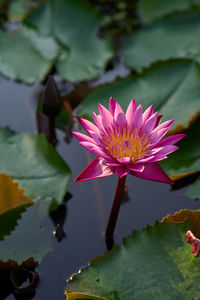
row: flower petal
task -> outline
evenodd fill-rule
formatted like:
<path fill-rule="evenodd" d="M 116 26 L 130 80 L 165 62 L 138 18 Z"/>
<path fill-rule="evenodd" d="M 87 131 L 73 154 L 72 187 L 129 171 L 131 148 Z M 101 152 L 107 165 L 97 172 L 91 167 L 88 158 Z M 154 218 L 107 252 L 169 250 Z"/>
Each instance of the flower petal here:
<path fill-rule="evenodd" d="M 120 164 L 129 164 L 131 162 L 131 158 L 129 157 L 124 157 L 122 158 L 117 158 L 117 162 L 118 160 Z"/>
<path fill-rule="evenodd" d="M 98 156 L 105 158 L 109 158 L 103 150 L 101 149 L 100 148 L 98 145 L 93 144 L 89 142 L 80 142 L 80 146 L 81 145 L 88 150 Z"/>
<path fill-rule="evenodd" d="M 130 125 L 130 132 L 132 132 L 133 128 L 136 129 L 140 130 L 140 129 L 142 125 L 142 107 L 143 106 L 139 105 L 136 110 L 134 116 L 134 117 L 131 122 Z"/>
<path fill-rule="evenodd" d="M 89 142 L 95 144 L 96 144 L 95 140 L 92 138 L 86 135 L 79 132 L 72 132 L 73 135 L 82 142 L 84 141 Z"/>
<path fill-rule="evenodd" d="M 147 108 L 143 114 L 142 119 L 142 124 L 143 124 L 150 118 L 153 113 L 153 105 L 151 105 L 151 106 Z"/>
<path fill-rule="evenodd" d="M 163 182 L 171 184 L 173 184 L 173 182 L 167 175 L 160 166 L 156 163 L 151 163 L 146 165 L 143 172 L 131 172 L 131 174 L 137 177 L 145 179 L 150 180 L 156 181 Z"/>
<path fill-rule="evenodd" d="M 95 124 L 83 118 L 79 117 L 77 117 L 78 120 L 81 125 L 89 135 L 89 131 L 88 133 L 89 130 L 95 132 L 99 134 L 99 131 Z"/>
<path fill-rule="evenodd" d="M 135 165 L 129 166 L 128 167 L 131 171 L 142 172 L 143 172 L 144 168 L 144 165 L 141 165 L 137 164 L 139 165 L 135 164 L 137 165 L 133 164 Z"/>
<path fill-rule="evenodd" d="M 158 113 L 157 112 L 153 114 L 143 125 L 141 131 L 141 135 L 142 135 L 145 133 L 148 137 L 150 133 L 151 133 L 154 128 L 157 121 L 157 117 Z"/>
<path fill-rule="evenodd" d="M 152 134 L 153 134 L 160 130 L 164 128 L 168 128 L 169 131 L 169 129 L 174 121 L 175 120 L 169 120 L 167 121 L 166 121 L 160 124 L 156 127 L 154 129 L 152 132 Z"/>
<path fill-rule="evenodd" d="M 76 182 L 81 181 L 82 181 L 99 178 L 109 176 L 113 174 L 113 173 L 110 168 L 106 166 L 102 163 L 102 159 L 98 158 L 95 158 L 85 169 L 75 180 Z"/>
<path fill-rule="evenodd" d="M 170 129 L 167 127 L 168 128 L 163 128 L 160 130 L 154 133 L 152 133 L 149 139 L 151 143 L 150 146 L 150 148 L 153 148 L 156 144 L 157 146 L 157 144 L 168 131 Z"/>
<path fill-rule="evenodd" d="M 113 97 L 111 97 L 109 103 L 109 111 L 111 112 L 112 116 L 114 116 L 115 110 L 116 102 Z"/>
<path fill-rule="evenodd" d="M 101 115 L 103 124 L 105 129 L 110 127 L 113 121 L 113 117 L 110 111 L 106 109 L 103 105 L 99 104 L 98 103 L 99 113 Z"/>
<path fill-rule="evenodd" d="M 183 134 L 175 134 L 177 135 L 173 135 L 165 138 L 160 141 L 156 146 L 158 147 L 162 146 L 169 145 L 176 143 L 187 135 Z"/>
<path fill-rule="evenodd" d="M 125 117 L 124 112 L 119 103 L 116 102 L 114 114 L 114 118 L 117 122 L 117 119 L 119 114 L 123 114 Z"/>
<path fill-rule="evenodd" d="M 96 124 L 96 125 L 100 131 L 103 130 L 104 132 L 104 125 L 103 127 L 102 117 L 100 115 L 96 115 L 96 114 L 94 111 L 93 114 L 94 121 Z"/>
<path fill-rule="evenodd" d="M 160 150 L 156 153 L 159 155 L 161 154 L 163 155 L 167 155 L 179 149 L 179 147 L 175 145 L 167 145 L 163 147 L 159 147 Z M 156 150 L 156 148 L 153 149 Z"/>
<path fill-rule="evenodd" d="M 122 167 L 116 167 L 114 172 L 121 178 L 122 177 L 126 176 L 129 172 L 126 168 Z"/>
<path fill-rule="evenodd" d="M 136 103 L 134 99 L 132 99 L 128 107 L 125 115 L 128 125 L 129 126 L 131 122 L 132 118 L 133 120 L 134 114 L 135 112 L 137 107 Z"/>

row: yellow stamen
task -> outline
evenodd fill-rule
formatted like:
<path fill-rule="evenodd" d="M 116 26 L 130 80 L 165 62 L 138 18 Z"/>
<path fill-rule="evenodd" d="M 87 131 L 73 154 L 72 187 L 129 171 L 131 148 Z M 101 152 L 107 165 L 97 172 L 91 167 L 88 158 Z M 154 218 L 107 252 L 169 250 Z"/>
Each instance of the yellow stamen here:
<path fill-rule="evenodd" d="M 118 128 L 118 130 L 114 130 L 108 134 L 103 137 L 103 141 L 106 149 L 113 157 L 117 158 L 130 157 L 132 161 L 133 162 L 140 158 L 147 152 L 149 144 L 148 142 L 148 138 L 147 138 L 143 135 L 142 137 L 140 136 L 138 130 L 132 130 L 134 131 L 130 134 L 128 129 L 124 127 L 123 131 Z"/>

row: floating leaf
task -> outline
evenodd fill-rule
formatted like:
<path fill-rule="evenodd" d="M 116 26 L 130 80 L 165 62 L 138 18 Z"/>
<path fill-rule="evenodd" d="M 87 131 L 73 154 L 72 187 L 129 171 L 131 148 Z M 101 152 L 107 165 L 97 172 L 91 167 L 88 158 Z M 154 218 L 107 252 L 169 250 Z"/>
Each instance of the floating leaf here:
<path fill-rule="evenodd" d="M 0 173 L 0 229 L 1 227 L 0 234 L 0 239 L 2 239 L 7 235 L 14 229 L 17 224 L 17 219 L 19 219 L 26 206 L 32 204 L 32 200 L 24 195 L 24 190 L 20 189 L 19 190 L 18 183 L 14 182 L 12 178 L 9 176 L 2 173 Z"/>
<path fill-rule="evenodd" d="M 12 79 L 19 79 L 27 83 L 33 83 L 42 80 L 51 68 L 58 53 L 58 48 L 56 42 L 50 37 L 46 37 L 42 36 L 35 31 L 27 28 L 23 26 L 19 26 L 16 31 L 11 33 L 0 30 L 0 71 L 3 75 Z"/>
<path fill-rule="evenodd" d="M 69 291 L 69 292 L 66 291 L 65 295 L 67 296 L 67 300 L 75 300 L 77 299 L 82 300 L 80 299 L 89 300 L 105 300 L 105 299 L 93 296 L 87 295 L 88 294 L 78 293 L 73 293 Z"/>
<path fill-rule="evenodd" d="M 109 43 L 107 40 L 99 39 L 97 36 L 98 30 L 103 23 L 103 19 L 99 13 L 87 1 L 75 0 L 50 0 L 26 20 L 26 24 L 40 31 L 41 34 L 55 37 L 60 44 L 62 49 L 57 65 L 58 71 L 62 78 L 72 81 L 78 81 L 96 77 L 103 71 L 107 62 L 113 54 Z"/>
<path fill-rule="evenodd" d="M 163 218 L 161 222 L 166 222 L 166 220 L 168 220 L 173 223 L 183 223 L 187 221 L 189 221 L 190 227 L 191 232 L 198 237 L 200 237 L 200 210 L 195 210 L 197 211 L 187 209 L 183 209 L 173 214 L 169 214 L 165 217 Z"/>
<path fill-rule="evenodd" d="M 154 0 L 141 0 L 138 2 L 138 6 L 139 14 L 142 20 L 146 23 L 148 23 L 174 12 L 185 11 L 190 9 L 194 6 L 196 5 L 200 6 L 200 1 L 198 0 L 175 0 L 177 1 L 171 0 L 166 1 Z"/>
<path fill-rule="evenodd" d="M 0 214 L 3 214 L 8 211 L 22 205 L 29 205 L 33 203 L 31 199 L 24 195 L 24 190 L 20 189 L 19 190 L 18 183 L 13 181 L 13 179 L 9 176 L 2 173 L 0 173 Z"/>
<path fill-rule="evenodd" d="M 196 12 L 188 14 L 175 16 L 165 19 L 159 20 L 150 25 L 145 26 L 134 32 L 132 36 L 128 39 L 123 48 L 123 54 L 126 64 L 139 72 L 141 72 L 143 68 L 149 67 L 153 63 L 157 61 L 179 58 L 191 59 L 200 62 L 200 41 L 199 37 L 200 31 L 200 12 Z"/>
<path fill-rule="evenodd" d="M 8 269 L 16 267 L 19 265 L 26 265 L 26 266 L 40 263 L 45 254 L 50 251 L 52 247 L 50 238 L 46 235 L 43 229 L 41 229 L 40 220 L 38 215 L 36 212 L 35 206 L 31 206 L 24 214 L 23 212 L 23 217 L 19 220 L 19 224 L 10 236 L 6 237 L 5 240 L 1 241 L 0 244 L 1 251 L 0 252 L 0 267 L 1 269 L 5 268 Z"/>
<path fill-rule="evenodd" d="M 181 141 L 180 141 L 178 145 L 180 148 L 177 153 L 170 154 L 169 159 L 160 163 L 163 168 L 171 175 L 173 180 L 177 180 L 196 172 L 200 172 L 200 142 L 199 138 L 200 118 L 193 124 L 192 124 L 188 130 L 184 132 L 187 136 Z M 189 196 L 195 198 L 200 198 L 200 190 L 199 179 L 189 187 L 186 193 Z"/>
<path fill-rule="evenodd" d="M 113 248 L 110 252 L 106 252 L 103 256 L 94 259 L 88 267 L 81 270 L 80 274 L 75 275 L 67 284 L 67 288 L 76 293 L 86 293 L 89 295 L 111 300 L 138 299 L 185 299 L 189 300 L 198 299 L 200 292 L 199 282 L 200 262 L 200 257 L 194 257 L 191 251 L 191 245 L 186 243 L 186 237 L 185 232 L 191 228 L 187 221 L 183 223 L 175 224 L 168 222 L 162 223 L 156 222 L 154 226 L 149 226 L 141 231 L 133 231 L 132 235 L 124 239 L 122 244 Z"/>
<path fill-rule="evenodd" d="M 1 171 L 11 176 L 15 181 L 19 182 L 19 187 L 25 189 L 25 194 L 33 200 L 40 198 L 51 200 L 55 200 L 57 203 L 61 202 L 67 190 L 71 175 L 70 169 L 54 148 L 46 139 L 42 134 L 38 136 L 29 134 L 18 135 L 12 134 L 9 138 L 4 138 L 6 135 L 7 129 L 0 129 L 0 155 Z"/>
<path fill-rule="evenodd" d="M 41 2 L 44 2 L 44 0 L 40 0 L 36 2 L 37 1 L 31 0 L 15 0 L 14 2 L 13 0 L 9 6 L 8 13 L 8 19 L 12 20 L 13 19 L 20 21 L 22 21 L 27 15 L 29 13 L 34 9 L 35 9 L 39 6 Z"/>
<path fill-rule="evenodd" d="M 200 84 L 200 67 L 195 63 L 179 61 L 172 61 L 165 63 L 159 63 L 155 65 L 138 77 L 130 76 L 125 79 L 98 88 L 85 99 L 77 113 L 80 115 L 88 117 L 92 120 L 92 112 L 97 111 L 98 103 L 108 106 L 108 101 L 111 96 L 115 98 L 121 105 L 126 110 L 131 98 L 135 98 L 137 105 L 141 103 L 144 109 L 153 103 L 155 110 L 164 115 L 163 120 L 175 119 L 175 125 L 179 130 L 188 127 L 189 123 L 193 116 L 196 116 L 200 107 Z"/>

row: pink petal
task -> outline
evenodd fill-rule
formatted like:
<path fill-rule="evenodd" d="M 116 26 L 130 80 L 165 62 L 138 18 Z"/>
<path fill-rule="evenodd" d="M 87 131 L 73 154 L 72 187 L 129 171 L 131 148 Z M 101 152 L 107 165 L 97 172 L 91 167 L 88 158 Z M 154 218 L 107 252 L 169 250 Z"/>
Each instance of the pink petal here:
<path fill-rule="evenodd" d="M 159 147 L 160 150 L 159 150 L 157 154 L 167 155 L 179 149 L 179 147 L 175 145 L 167 145 L 163 147 Z M 154 149 L 156 149 L 155 147 Z"/>
<path fill-rule="evenodd" d="M 96 115 L 96 114 L 94 111 L 93 114 L 94 121 L 96 124 L 96 125 L 100 131 L 103 130 L 104 130 L 103 122 L 102 121 L 102 117 L 100 115 Z"/>
<path fill-rule="evenodd" d="M 141 172 L 131 172 L 132 175 L 137 177 L 145 179 L 150 180 L 156 181 L 163 182 L 171 184 L 173 184 L 173 182 L 167 175 L 160 166 L 156 163 L 150 163 L 145 166 L 144 171 L 140 173 Z"/>
<path fill-rule="evenodd" d="M 121 158 L 117 158 L 117 161 L 119 161 L 119 163 L 124 164 L 129 164 L 131 162 L 131 158 L 129 157 L 125 157 Z"/>
<path fill-rule="evenodd" d="M 166 121 L 160 124 L 156 127 L 154 129 L 152 132 L 152 134 L 153 134 L 160 130 L 164 128 L 168 128 L 169 131 L 169 129 L 174 121 L 175 120 L 169 120 L 167 121 Z"/>
<path fill-rule="evenodd" d="M 157 144 L 168 131 L 170 129 L 167 127 L 168 128 L 164 128 L 157 132 L 151 134 L 150 139 L 149 139 L 151 143 L 150 147 L 152 148 L 153 146 L 157 145 Z"/>
<path fill-rule="evenodd" d="M 82 142 L 83 141 L 85 141 L 96 144 L 95 140 L 93 138 L 89 137 L 84 134 L 77 132 L 72 132 L 73 135 Z"/>
<path fill-rule="evenodd" d="M 110 168 L 106 166 L 102 163 L 102 159 L 98 158 L 95 158 L 86 168 L 75 180 L 76 182 L 81 181 L 82 181 L 99 178 L 109 176 L 113 174 L 113 173 Z"/>
<path fill-rule="evenodd" d="M 113 117 L 110 111 L 106 109 L 103 105 L 99 104 L 98 103 L 99 113 L 101 115 L 103 124 L 104 126 L 104 128 L 110 127 L 112 123 L 113 119 Z"/>
<path fill-rule="evenodd" d="M 77 117 L 78 120 L 81 125 L 89 135 L 89 131 L 88 133 L 89 130 L 94 132 L 99 133 L 99 131 L 95 124 L 83 118 L 79 117 Z"/>
<path fill-rule="evenodd" d="M 118 126 L 119 126 L 122 136 L 124 131 L 124 130 L 127 126 L 127 122 L 125 116 L 125 114 L 123 113 L 119 113 L 116 120 Z"/>
<path fill-rule="evenodd" d="M 143 114 L 142 119 L 142 124 L 143 124 L 150 118 L 153 113 L 153 105 L 151 105 L 151 106 L 147 108 Z"/>
<path fill-rule="evenodd" d="M 155 126 L 156 128 L 160 123 L 161 118 L 162 120 L 163 115 L 159 114 L 161 115 L 158 115 L 157 120 Z"/>
<path fill-rule="evenodd" d="M 151 133 L 155 126 L 157 119 L 158 112 L 157 114 L 157 112 L 153 114 L 143 125 L 141 131 L 141 135 L 142 135 L 145 133 L 148 137 L 150 133 Z"/>
<path fill-rule="evenodd" d="M 134 163 L 137 164 L 137 163 L 140 164 L 144 164 L 160 161 L 166 159 L 167 157 L 166 155 L 162 154 L 158 155 L 160 154 L 155 154 L 157 155 L 153 155 L 142 159 L 140 159 Z"/>
<path fill-rule="evenodd" d="M 113 160 L 109 160 L 105 159 L 101 162 L 104 164 L 110 167 L 119 167 L 120 165 L 120 164 Z"/>
<path fill-rule="evenodd" d="M 118 103 L 114 100 L 115 99 L 111 97 L 109 103 L 109 111 L 111 112 L 112 116 L 114 116 L 116 103 Z"/>
<path fill-rule="evenodd" d="M 104 146 L 102 142 L 102 139 L 101 134 L 97 134 L 89 130 L 88 132 L 93 140 L 95 141 L 93 142 L 103 147 Z"/>
<path fill-rule="evenodd" d="M 80 146 L 81 145 L 88 150 L 98 156 L 105 158 L 109 158 L 109 156 L 107 156 L 105 152 L 101 149 L 100 148 L 99 146 L 88 142 L 80 142 Z"/>
<path fill-rule="evenodd" d="M 143 172 L 144 168 L 144 165 L 141 165 L 137 164 L 139 165 L 135 164 L 137 165 L 133 164 L 135 165 L 129 166 L 128 167 L 131 171 L 142 172 Z"/>
<path fill-rule="evenodd" d="M 143 106 L 139 105 L 136 110 L 134 116 L 134 117 L 130 124 L 130 131 L 131 133 L 133 129 L 138 129 L 139 131 L 142 125 L 142 107 Z"/>
<path fill-rule="evenodd" d="M 175 134 L 177 135 L 173 135 L 165 138 L 160 141 L 156 146 L 158 147 L 172 144 L 176 143 L 187 135 L 183 134 Z"/>
<path fill-rule="evenodd" d="M 126 168 L 122 167 L 116 167 L 114 172 L 121 178 L 122 177 L 126 176 L 129 172 Z"/>
<path fill-rule="evenodd" d="M 133 119 L 134 115 L 135 112 L 137 107 L 136 103 L 134 99 L 133 98 L 129 105 L 126 112 L 125 116 L 129 127 L 130 124 L 132 119 Z"/>
<path fill-rule="evenodd" d="M 120 114 L 124 114 L 124 112 L 121 107 L 120 104 L 116 102 L 114 114 L 114 118 L 117 122 L 118 115 Z"/>

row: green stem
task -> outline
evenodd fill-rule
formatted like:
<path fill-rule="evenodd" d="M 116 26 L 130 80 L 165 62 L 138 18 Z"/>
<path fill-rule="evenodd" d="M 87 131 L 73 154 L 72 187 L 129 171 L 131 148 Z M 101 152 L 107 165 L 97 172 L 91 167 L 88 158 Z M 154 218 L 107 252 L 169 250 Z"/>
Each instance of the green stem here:
<path fill-rule="evenodd" d="M 119 176 L 113 203 L 107 226 L 105 235 L 107 239 L 113 236 L 113 232 L 114 232 L 118 215 L 121 203 L 121 202 L 124 192 L 126 177 L 125 175 L 124 177 L 120 178 Z"/>

